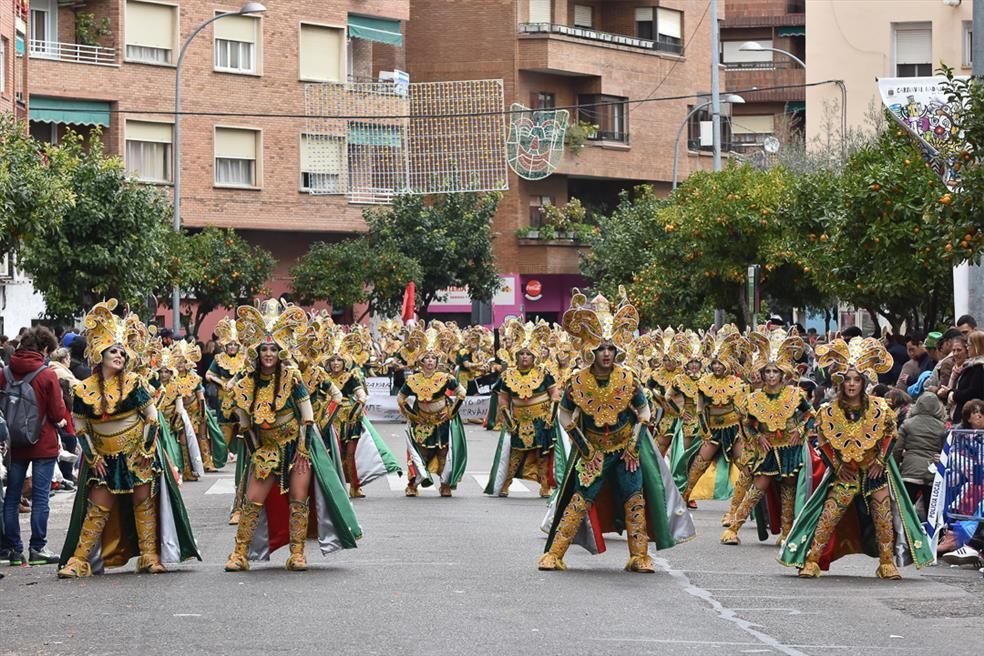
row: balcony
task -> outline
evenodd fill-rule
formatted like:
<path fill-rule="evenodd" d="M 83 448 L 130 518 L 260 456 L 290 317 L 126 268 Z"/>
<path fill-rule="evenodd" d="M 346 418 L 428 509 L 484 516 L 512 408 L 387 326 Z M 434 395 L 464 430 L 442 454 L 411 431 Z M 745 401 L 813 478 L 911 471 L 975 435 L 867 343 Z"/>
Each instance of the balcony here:
<path fill-rule="evenodd" d="M 66 62 L 105 66 L 117 66 L 116 49 L 104 47 L 36 40 L 30 40 L 30 57 L 36 59 L 47 59 Z"/>
<path fill-rule="evenodd" d="M 557 34 L 590 41 L 652 51 L 654 50 L 677 55 L 683 55 L 683 48 L 682 43 L 672 43 L 663 39 L 655 41 L 626 35 L 610 33 L 588 28 L 548 23 L 526 23 L 518 25 L 520 34 Z"/>
<path fill-rule="evenodd" d="M 727 63 L 724 79 L 726 90 L 741 94 L 747 103 L 762 102 L 780 102 L 801 101 L 805 99 L 805 89 L 801 86 L 805 81 L 805 70 L 793 61 L 777 59 L 773 62 L 755 62 Z M 771 87 L 789 87 L 777 89 Z M 764 89 L 760 91 L 753 91 L 753 89 Z"/>

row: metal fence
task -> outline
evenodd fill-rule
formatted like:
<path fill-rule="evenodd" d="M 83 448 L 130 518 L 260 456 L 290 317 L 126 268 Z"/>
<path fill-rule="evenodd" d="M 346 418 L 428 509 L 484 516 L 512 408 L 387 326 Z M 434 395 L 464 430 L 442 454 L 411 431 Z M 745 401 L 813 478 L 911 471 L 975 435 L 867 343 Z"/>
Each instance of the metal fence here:
<path fill-rule="evenodd" d="M 984 520 L 984 430 L 953 430 L 946 472 L 946 514 L 950 520 Z"/>

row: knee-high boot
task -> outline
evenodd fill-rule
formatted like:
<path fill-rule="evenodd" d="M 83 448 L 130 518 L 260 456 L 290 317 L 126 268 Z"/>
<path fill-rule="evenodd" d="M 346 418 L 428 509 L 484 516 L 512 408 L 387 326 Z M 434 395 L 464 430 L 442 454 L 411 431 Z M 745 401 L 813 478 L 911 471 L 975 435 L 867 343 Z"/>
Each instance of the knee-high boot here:
<path fill-rule="evenodd" d="M 309 568 L 304 553 L 307 535 L 309 512 L 309 500 L 300 501 L 291 499 L 289 505 L 289 546 L 290 554 L 286 563 L 286 569 L 290 571 L 305 571 Z"/>
<path fill-rule="evenodd" d="M 80 578 L 92 576 L 91 566 L 88 559 L 92 550 L 100 541 L 102 533 L 110 515 L 111 509 L 91 502 L 82 525 L 77 545 L 73 554 L 64 567 L 59 570 L 57 574 L 59 578 Z"/>
<path fill-rule="evenodd" d="M 182 442 L 180 445 L 184 468 L 183 466 L 182 479 L 186 481 L 194 482 L 200 479 L 193 471 L 191 462 L 190 453 L 186 442 Z M 185 436 L 185 440 L 187 440 L 187 436 Z"/>
<path fill-rule="evenodd" d="M 734 492 L 729 509 L 722 518 L 721 524 L 726 527 L 731 525 L 735 517 L 738 507 L 742 503 L 750 488 L 753 480 L 751 469 L 747 467 L 742 467 L 739 472 L 739 476 L 734 486 Z"/>
<path fill-rule="evenodd" d="M 204 471 L 209 472 L 219 471 L 215 468 L 212 456 L 211 439 L 207 429 L 207 424 L 203 421 L 200 427 L 200 431 L 197 437 L 202 457 Z"/>
<path fill-rule="evenodd" d="M 631 496 L 624 506 L 627 540 L 630 557 L 625 567 L 627 571 L 642 573 L 655 573 L 655 568 L 653 561 L 648 552 L 649 537 L 647 528 L 646 513 L 646 501 L 641 492 Z"/>
<path fill-rule="evenodd" d="M 838 523 L 855 495 L 855 491 L 835 482 L 824 504 L 814 535 L 814 539 L 806 557 L 804 567 L 799 571 L 799 576 L 805 578 L 815 578 L 820 576 L 819 560 Z"/>
<path fill-rule="evenodd" d="M 563 557 L 573 540 L 582 521 L 590 506 L 580 492 L 575 492 L 565 508 L 552 542 L 548 550 L 539 559 L 538 566 L 539 570 L 565 570 L 566 566 L 563 561 Z"/>
<path fill-rule="evenodd" d="M 524 452 L 513 448 L 510 452 L 507 468 L 506 476 L 499 493 L 499 497 L 508 497 L 509 493 L 509 489 L 515 476 L 519 473 L 519 469 L 523 461 Z"/>
<path fill-rule="evenodd" d="M 551 472 L 552 458 L 546 453 L 540 451 L 537 455 L 538 459 L 537 465 L 538 477 L 540 485 L 540 489 L 539 494 L 541 498 L 549 498 L 553 490 L 551 486 Z"/>
<path fill-rule="evenodd" d="M 247 558 L 249 546 L 253 538 L 263 504 L 254 502 L 244 499 L 240 511 L 239 522 L 237 528 L 234 551 L 229 557 L 225 567 L 227 572 L 244 571 L 249 570 L 249 564 Z"/>
<path fill-rule="evenodd" d="M 446 466 L 449 448 L 448 446 L 444 446 L 437 449 L 438 473 L 439 477 L 443 475 L 443 472 Z M 439 489 L 440 496 L 445 497 L 452 497 L 452 489 L 450 485 L 442 482 Z"/>
<path fill-rule="evenodd" d="M 684 500 L 688 502 L 693 491 L 701 477 L 711 465 L 712 460 L 706 459 L 699 453 L 698 453 L 692 463 L 688 472 L 688 480 L 686 488 L 683 495 Z"/>
<path fill-rule="evenodd" d="M 791 530 L 794 519 L 795 513 L 796 487 L 795 480 L 788 482 L 780 479 L 781 522 L 781 532 L 779 540 L 779 544 L 785 541 Z"/>
<path fill-rule="evenodd" d="M 869 496 L 868 504 L 874 525 L 879 555 L 879 565 L 875 574 L 880 578 L 894 580 L 900 579 L 901 576 L 894 562 L 895 529 L 894 529 L 890 498 L 886 496 L 880 502 Z"/>
<path fill-rule="evenodd" d="M 344 444 L 345 452 L 343 465 L 344 469 L 344 473 L 349 484 L 349 496 L 352 498 L 361 498 L 366 497 L 359 484 L 355 459 L 355 453 L 357 445 L 357 441 L 353 440 Z"/>
<path fill-rule="evenodd" d="M 740 544 L 740 540 L 738 532 L 762 498 L 766 492 L 755 486 L 746 493 L 744 498 L 735 511 L 731 525 L 721 534 L 720 543 L 728 545 L 736 545 Z"/>
<path fill-rule="evenodd" d="M 137 573 L 146 572 L 156 574 L 168 571 L 160 561 L 158 550 L 158 538 L 157 515 L 155 501 L 155 497 L 149 496 L 140 502 L 134 505 L 134 516 L 140 555 L 136 569 Z"/>

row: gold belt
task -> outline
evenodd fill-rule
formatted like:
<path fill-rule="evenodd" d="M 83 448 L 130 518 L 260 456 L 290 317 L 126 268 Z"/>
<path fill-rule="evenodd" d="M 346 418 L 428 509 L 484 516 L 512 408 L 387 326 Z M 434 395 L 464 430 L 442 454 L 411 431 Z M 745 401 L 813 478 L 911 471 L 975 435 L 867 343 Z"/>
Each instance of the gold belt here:
<path fill-rule="evenodd" d="M 93 448 L 99 455 L 112 456 L 133 451 L 140 446 L 144 432 L 144 425 L 135 414 L 124 418 L 124 422 L 110 421 L 93 427 L 92 438 Z M 111 428 L 113 424 L 119 425 L 119 422 L 124 424 L 120 430 L 112 432 L 99 432 L 100 427 L 104 430 Z"/>
<path fill-rule="evenodd" d="M 548 396 L 545 400 L 528 404 L 519 405 L 514 400 L 512 407 L 514 419 L 518 422 L 531 422 L 539 419 L 546 420 L 550 418 L 552 404 Z"/>
<path fill-rule="evenodd" d="M 634 429 L 632 424 L 627 423 L 622 427 L 613 431 L 607 432 L 599 432 L 589 429 L 584 430 L 585 435 L 589 442 L 596 448 L 603 452 L 608 453 L 624 449 L 629 443 L 633 435 Z"/>
<path fill-rule="evenodd" d="M 740 416 L 734 408 L 729 408 L 725 410 L 715 413 L 715 409 L 709 409 L 708 424 L 710 428 L 726 428 L 740 423 Z"/>

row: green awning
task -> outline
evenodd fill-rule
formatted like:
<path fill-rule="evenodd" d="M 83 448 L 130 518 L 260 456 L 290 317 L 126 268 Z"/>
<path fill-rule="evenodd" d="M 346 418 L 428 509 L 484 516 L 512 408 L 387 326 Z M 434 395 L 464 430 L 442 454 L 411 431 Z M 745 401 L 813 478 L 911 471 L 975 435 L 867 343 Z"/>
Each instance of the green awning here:
<path fill-rule="evenodd" d="M 349 15 L 348 20 L 349 37 L 363 39 L 387 44 L 399 47 L 403 47 L 403 38 L 399 20 Z"/>
<path fill-rule="evenodd" d="M 785 112 L 805 111 L 806 106 L 804 101 L 788 101 L 785 106 Z"/>
<path fill-rule="evenodd" d="M 400 128 L 376 125 L 354 124 L 350 124 L 348 132 L 347 141 L 349 145 L 373 146 L 390 147 L 399 148 L 401 145 L 401 132 Z"/>
<path fill-rule="evenodd" d="M 805 26 L 784 26 L 778 28 L 776 35 L 779 37 L 788 37 L 805 36 Z"/>
<path fill-rule="evenodd" d="M 29 117 L 31 121 L 64 124 L 110 126 L 110 106 L 109 102 L 38 96 L 30 96 Z"/>

